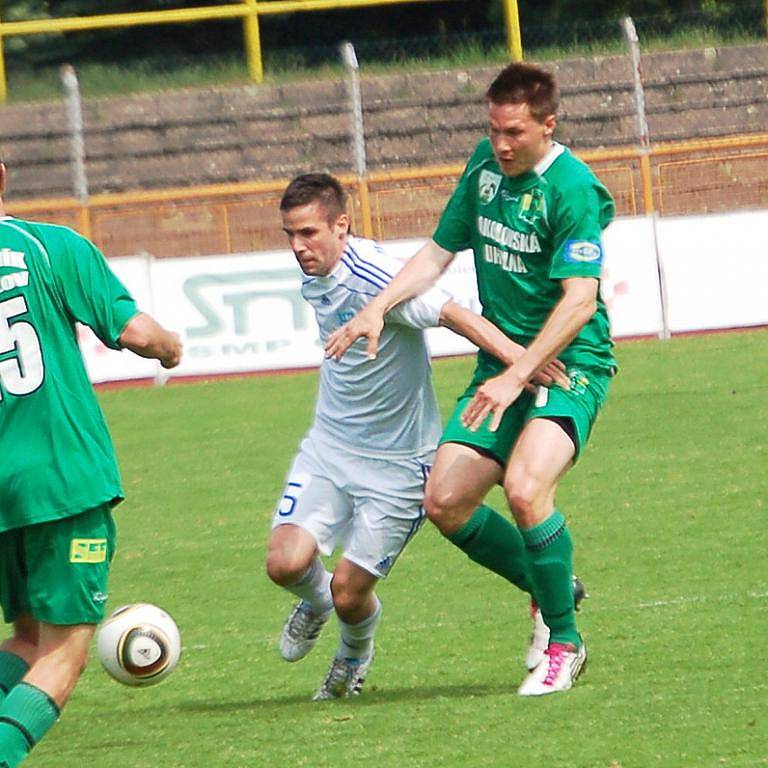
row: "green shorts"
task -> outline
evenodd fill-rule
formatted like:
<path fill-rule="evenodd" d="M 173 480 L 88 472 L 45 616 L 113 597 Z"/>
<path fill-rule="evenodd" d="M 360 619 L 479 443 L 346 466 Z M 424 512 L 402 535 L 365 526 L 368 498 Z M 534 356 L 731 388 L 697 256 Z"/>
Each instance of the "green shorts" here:
<path fill-rule="evenodd" d="M 6 622 L 12 622 L 21 615 L 29 614 L 39 621 L 53 625 L 98 624 L 104 617 L 109 568 L 115 550 L 116 531 L 109 503 L 77 515 L 10 530 L 0 533 L 0 602 Z"/>
<path fill-rule="evenodd" d="M 489 432 L 491 414 L 477 431 L 473 432 L 462 425 L 460 417 L 480 383 L 475 378 L 459 399 L 442 436 L 440 443 L 454 442 L 477 448 L 483 453 L 490 454 L 504 467 L 514 445 L 527 422 L 535 418 L 545 417 L 569 419 L 573 423 L 576 449 L 574 461 L 578 458 L 589 437 L 599 411 L 606 399 L 611 376 L 608 372 L 569 367 L 567 371 L 571 384 L 570 391 L 558 386 L 540 387 L 537 395 L 524 391 L 520 396 L 506 411 L 497 432 Z"/>

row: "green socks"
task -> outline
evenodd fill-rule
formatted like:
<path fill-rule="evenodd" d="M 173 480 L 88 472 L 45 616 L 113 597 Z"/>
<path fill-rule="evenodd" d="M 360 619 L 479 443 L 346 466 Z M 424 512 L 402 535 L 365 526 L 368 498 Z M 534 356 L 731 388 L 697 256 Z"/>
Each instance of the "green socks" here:
<path fill-rule="evenodd" d="M 572 583 L 572 560 L 573 544 L 563 516 L 556 508 L 551 516 L 534 527 L 520 531 L 528 553 L 528 560 L 531 580 L 535 586 L 536 600 L 545 622 L 550 629 L 550 642 L 571 643 L 580 646 L 582 642 L 575 625 L 574 603 Z"/>
<path fill-rule="evenodd" d="M 30 667 L 22 658 L 15 654 L 7 651 L 0 651 L 0 703 L 14 686 L 19 683 Z"/>
<path fill-rule="evenodd" d="M 468 521 L 456 532 L 446 537 L 455 545 L 464 551 L 470 559 L 501 576 L 527 593 L 532 594 L 532 583 L 528 569 L 526 548 L 520 530 L 510 521 L 486 505 L 481 505 L 474 512 Z"/>
<path fill-rule="evenodd" d="M 34 686 L 21 682 L 10 691 L 0 706 L 0 768 L 15 768 L 26 758 L 32 748 L 54 724 L 59 716 L 59 709 L 46 693 Z"/>

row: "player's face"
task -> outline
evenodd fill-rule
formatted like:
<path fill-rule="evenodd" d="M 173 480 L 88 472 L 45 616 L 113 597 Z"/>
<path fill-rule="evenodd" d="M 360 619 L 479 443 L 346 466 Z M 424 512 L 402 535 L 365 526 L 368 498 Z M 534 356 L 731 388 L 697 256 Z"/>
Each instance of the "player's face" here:
<path fill-rule="evenodd" d="M 343 252 L 349 225 L 348 215 L 344 213 L 329 223 L 328 211 L 324 205 L 317 201 L 282 212 L 283 229 L 288 238 L 290 246 L 303 272 L 311 276 L 321 276 L 329 274 L 339 261 Z"/>
<path fill-rule="evenodd" d="M 491 102 L 488 106 L 489 112 L 489 136 L 495 154 L 502 171 L 509 176 L 516 176 L 531 170 L 549 151 L 556 120 L 554 115 L 549 116 L 541 123 L 531 113 L 528 105 L 524 103 L 516 104 L 496 104 Z"/>

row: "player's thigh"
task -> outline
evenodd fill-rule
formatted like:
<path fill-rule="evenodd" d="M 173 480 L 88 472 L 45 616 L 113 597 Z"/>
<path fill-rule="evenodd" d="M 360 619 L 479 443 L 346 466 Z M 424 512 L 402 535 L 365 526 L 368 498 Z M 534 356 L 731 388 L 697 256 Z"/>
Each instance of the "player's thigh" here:
<path fill-rule="evenodd" d="M 571 383 L 567 390 L 557 386 L 539 388 L 537 396 L 526 414 L 526 420 L 532 420 L 542 418 L 553 419 L 564 424 L 572 438 L 574 445 L 574 463 L 578 459 L 584 449 L 607 396 L 611 377 L 605 372 L 569 367 L 567 372 Z"/>
<path fill-rule="evenodd" d="M 286 525 L 300 528 L 312 536 L 319 551 L 326 555 L 330 555 L 351 524 L 353 509 L 351 497 L 325 474 L 324 468 L 309 451 L 302 450 L 295 458 L 289 471 L 283 493 L 274 513 L 272 522 L 273 534 L 280 527 Z"/>
<path fill-rule="evenodd" d="M 558 482 L 573 462 L 575 451 L 574 443 L 565 430 L 554 421 L 544 418 L 535 418 L 528 422 L 522 432 L 511 454 L 504 477 L 504 489 L 511 503 L 517 498 L 523 504 L 545 504 L 553 495 Z"/>
<path fill-rule="evenodd" d="M 479 447 L 449 442 L 442 443 L 438 449 L 434 465 L 427 481 L 425 500 L 425 505 L 430 512 L 439 510 L 466 509 L 473 510 L 496 484 L 500 483 L 503 476 L 503 466 L 496 457 Z"/>
<path fill-rule="evenodd" d="M 350 490 L 354 500 L 354 516 L 349 535 L 344 543 L 343 555 L 345 559 L 378 578 L 386 578 L 403 550 L 419 530 L 425 519 L 423 503 L 424 486 L 433 457 L 431 454 L 420 458 L 391 460 L 375 459 L 359 459 L 356 463 L 356 478 Z"/>
<path fill-rule="evenodd" d="M 26 570 L 26 597 L 31 615 L 42 624 L 63 625 L 98 624 L 104 618 L 104 606 L 107 599 L 109 570 L 116 546 L 116 532 L 110 504 L 105 504 L 74 516 L 29 526 L 23 529 L 24 541 L 23 548 Z"/>
<path fill-rule="evenodd" d="M 491 414 L 477 430 L 471 430 L 462 424 L 461 417 L 472 397 L 475 388 L 470 388 L 458 401 L 441 437 L 440 446 L 449 443 L 459 444 L 475 448 L 479 453 L 495 459 L 502 467 L 506 465 L 507 460 L 518 437 L 525 424 L 527 413 L 533 400 L 532 395 L 525 390 L 518 399 L 507 408 L 498 429 L 494 432 L 490 431 Z"/>

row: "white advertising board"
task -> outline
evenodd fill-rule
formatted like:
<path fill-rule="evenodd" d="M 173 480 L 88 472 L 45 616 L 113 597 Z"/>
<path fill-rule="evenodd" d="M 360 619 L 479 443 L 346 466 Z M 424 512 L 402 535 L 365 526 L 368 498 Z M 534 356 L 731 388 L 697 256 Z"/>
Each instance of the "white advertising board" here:
<path fill-rule="evenodd" d="M 609 225 L 604 234 L 604 245 L 605 253 L 601 284 L 602 296 L 608 311 L 614 338 L 649 335 L 661 335 L 663 329 L 662 308 L 658 266 L 655 251 L 652 217 L 619 218 Z"/>
<path fill-rule="evenodd" d="M 658 242 L 667 293 L 668 320 L 671 333 L 768 324 L 768 211 L 748 212 L 667 218 L 658 219 Z"/>
<path fill-rule="evenodd" d="M 91 382 L 101 382 L 148 378 L 153 378 L 160 367 L 156 361 L 141 358 L 125 350 L 118 351 L 107 348 L 86 326 L 77 325 L 79 343 Z M 152 290 L 150 280 L 150 262 L 148 257 L 127 257 L 110 261 L 110 267 L 131 293 L 141 308 L 151 313 L 153 309 Z"/>
<path fill-rule="evenodd" d="M 140 257 L 115 259 L 110 264 L 143 308 L 181 335 L 186 350 L 182 364 L 172 372 L 176 376 L 207 375 L 318 366 L 323 355 L 313 314 L 300 295 L 301 273 L 290 250 L 248 254 L 155 260 Z M 657 244 L 665 278 L 668 325 L 673 332 L 768 324 L 768 260 L 763 236 L 768 229 L 768 211 L 655 220 L 648 217 L 618 218 L 605 232 L 605 256 L 602 289 L 615 337 L 662 334 L 663 327 Z M 85 328 L 80 338 L 90 375 L 95 382 L 155 377 L 160 370 L 157 363 L 107 349 Z M 480 311 L 471 252 L 459 253 L 439 282 L 461 304 L 475 311 Z M 434 356 L 470 353 L 475 347 L 446 329 L 432 329 L 427 334 Z M 405 262 L 426 241 L 405 239 L 381 244 L 395 257 Z"/>

